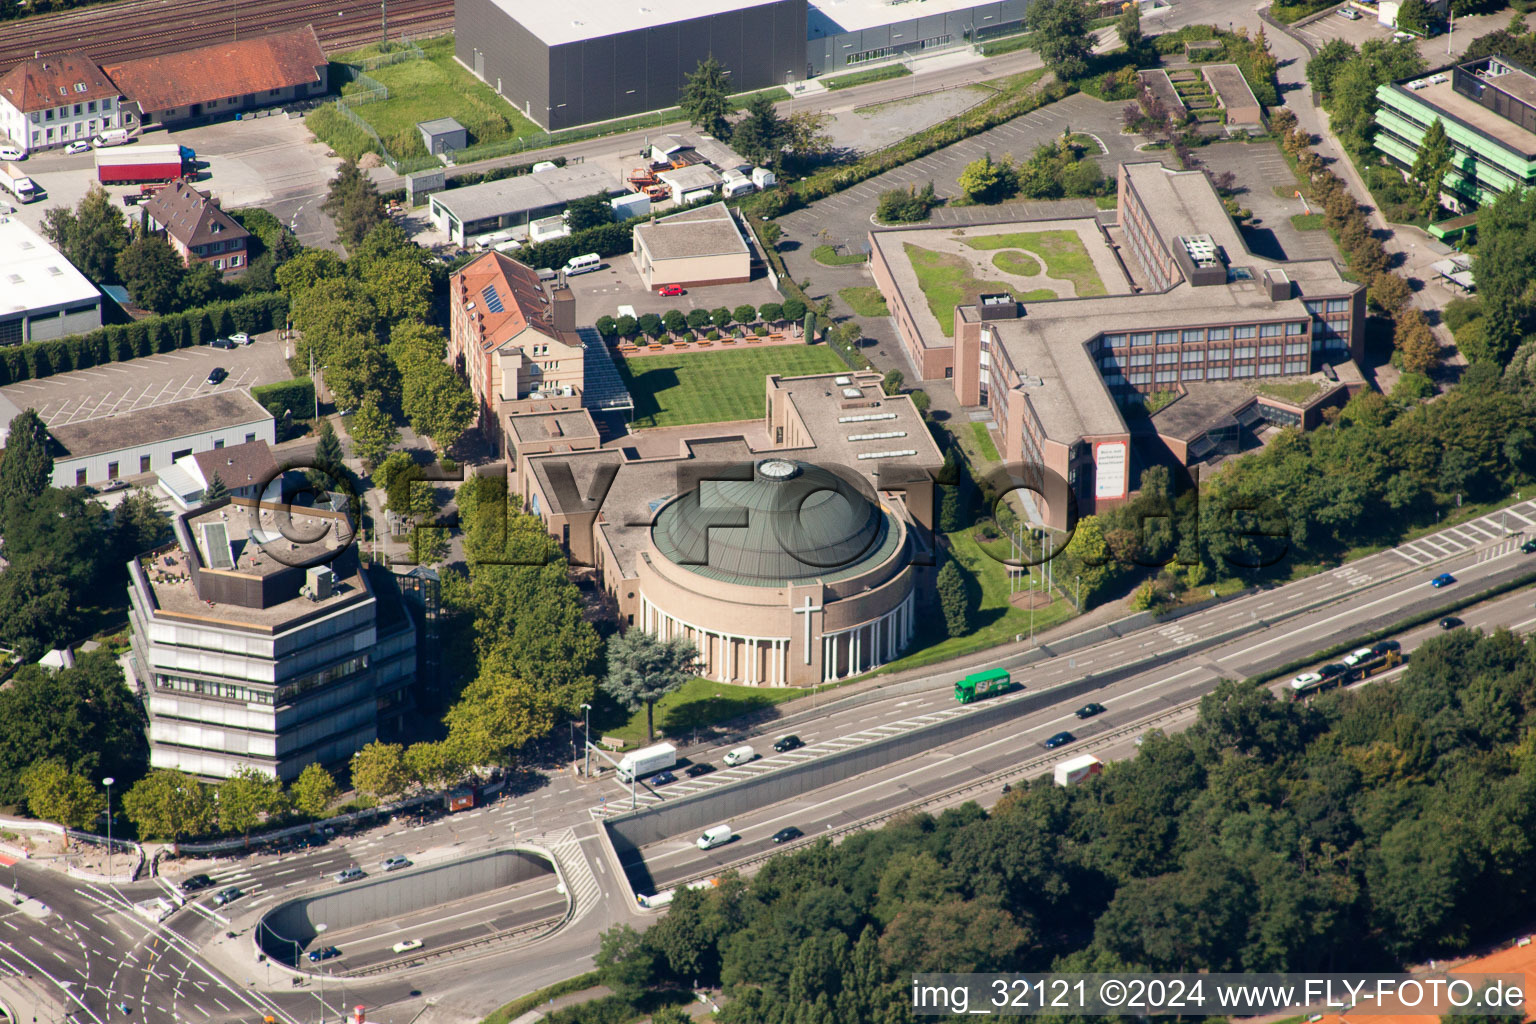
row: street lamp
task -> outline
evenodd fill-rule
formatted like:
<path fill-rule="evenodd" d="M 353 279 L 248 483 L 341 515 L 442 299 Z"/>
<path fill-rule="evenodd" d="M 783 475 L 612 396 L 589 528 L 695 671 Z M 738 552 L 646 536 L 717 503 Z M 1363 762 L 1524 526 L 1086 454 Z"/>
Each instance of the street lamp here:
<path fill-rule="evenodd" d="M 584 710 L 584 777 L 590 777 L 590 715 L 591 705 L 584 703 L 580 707 Z"/>
<path fill-rule="evenodd" d="M 294 948 L 294 959 L 293 964 L 296 971 L 299 967 L 300 961 L 300 944 L 297 940 L 282 935 L 278 933 L 268 924 L 263 920 L 258 923 L 259 927 L 265 928 L 272 937 L 290 943 Z"/>
<path fill-rule="evenodd" d="M 106 788 L 107 806 L 107 831 L 108 851 L 107 866 L 108 884 L 111 884 L 112 870 L 112 846 L 111 829 L 112 821 L 110 797 L 110 791 L 115 779 L 109 776 L 103 778 L 103 783 Z"/>

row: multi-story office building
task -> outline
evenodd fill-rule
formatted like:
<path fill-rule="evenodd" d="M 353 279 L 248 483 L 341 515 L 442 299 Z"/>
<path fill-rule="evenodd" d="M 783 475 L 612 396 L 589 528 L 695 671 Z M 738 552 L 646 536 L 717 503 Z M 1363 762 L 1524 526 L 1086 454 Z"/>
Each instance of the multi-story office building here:
<path fill-rule="evenodd" d="M 93 60 L 81 54 L 55 54 L 22 62 L 0 78 L 0 139 L 6 137 L 24 152 L 52 148 L 76 141 L 87 140 L 103 131 L 122 127 L 119 89 Z"/>
<path fill-rule="evenodd" d="M 390 572 L 361 565 L 346 515 L 338 512 L 235 499 L 175 517 L 175 543 L 130 562 L 131 671 L 149 713 L 151 765 L 222 779 L 244 766 L 290 781 L 310 762 L 339 762 L 379 736 L 399 732 L 410 706 L 408 689 L 415 675 L 417 628 Z"/>
<path fill-rule="evenodd" d="M 1481 205 L 1512 189 L 1536 185 L 1536 73 L 1503 56 L 1495 55 L 1442 68 L 1379 86 L 1374 145 L 1404 171 L 1412 166 L 1429 125 L 1440 120 L 1454 150 L 1451 170 L 1443 180 L 1444 195 L 1463 205 Z"/>

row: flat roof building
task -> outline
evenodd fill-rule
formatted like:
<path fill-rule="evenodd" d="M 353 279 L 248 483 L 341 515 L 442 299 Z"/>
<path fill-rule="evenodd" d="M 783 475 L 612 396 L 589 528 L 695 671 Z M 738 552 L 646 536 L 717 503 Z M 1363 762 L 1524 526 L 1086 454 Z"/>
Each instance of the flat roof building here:
<path fill-rule="evenodd" d="M 633 235 L 632 259 L 647 289 L 674 284 L 687 287 L 748 282 L 751 276 L 751 251 L 732 211 L 723 203 L 716 203 L 636 225 Z"/>
<path fill-rule="evenodd" d="M 429 209 L 432 222 L 460 246 L 467 246 L 474 236 L 507 228 L 527 227 L 532 221 L 561 213 L 571 201 L 598 193 L 613 196 L 624 194 L 627 190 L 614 175 L 595 162 L 581 162 L 551 169 L 438 192 L 430 196 Z"/>
<path fill-rule="evenodd" d="M 416 627 L 388 570 L 361 566 L 348 517 L 340 512 L 235 498 L 175 517 L 174 542 L 129 562 L 131 652 L 127 667 L 149 713 L 150 765 L 222 780 L 247 767 L 289 782 L 308 764 L 341 762 L 382 734 L 399 733 L 410 706 L 408 691 L 416 666 Z"/>
<path fill-rule="evenodd" d="M 1453 148 L 1452 166 L 1443 181 L 1443 194 L 1452 205 L 1467 207 L 1488 203 L 1502 193 L 1536 184 L 1536 72 L 1498 54 L 1476 60 L 1446 66 L 1377 87 L 1374 145 L 1402 170 L 1411 169 L 1428 127 L 1438 118 Z"/>
<path fill-rule="evenodd" d="M 1204 172 L 1172 172 L 1157 162 L 1120 165 L 1117 222 L 1105 234 L 1122 279 L 1104 282 L 1108 294 L 1019 302 L 1010 294 L 985 295 L 954 308 L 952 359 L 954 387 L 961 404 L 986 406 L 997 424 L 1004 461 L 1023 464 L 1041 522 L 1056 529 L 1068 529 L 1074 517 L 1126 499 L 1133 484 L 1129 434 L 1119 403 L 1154 391 L 1176 391 L 1205 382 L 1304 375 L 1363 355 L 1364 289 L 1345 280 L 1333 260 L 1276 261 L 1250 253 Z M 881 260 L 895 261 L 897 254 L 881 237 L 893 233 L 909 240 L 922 232 L 873 232 L 876 276 L 894 311 L 915 306 L 901 291 L 912 286 L 881 270 Z M 1054 230 L 1072 222 L 1036 221 L 997 225 L 966 225 L 967 237 Z M 930 228 L 935 237 L 954 229 Z M 911 327 L 897 316 L 902 335 Z"/>
<path fill-rule="evenodd" d="M 833 74 L 927 52 L 965 46 L 988 37 L 1023 30 L 1028 0 L 993 0 L 979 4 L 971 0 L 924 0 L 920 3 L 893 3 L 888 0 L 812 0 L 807 18 L 808 38 L 807 63 L 813 75 Z"/>
<path fill-rule="evenodd" d="M 1226 114 L 1226 124 L 1228 128 L 1261 129 L 1263 125 L 1263 110 L 1239 67 L 1234 64 L 1201 65 L 1201 74 L 1214 93 L 1221 108 Z"/>
<path fill-rule="evenodd" d="M 101 326 L 101 293 L 48 241 L 14 216 L 0 216 L 0 345 L 59 338 L 95 330 Z"/>
<path fill-rule="evenodd" d="M 416 124 L 427 152 L 433 155 L 452 152 L 468 146 L 467 129 L 453 118 L 448 117 L 421 122 Z"/>
<path fill-rule="evenodd" d="M 909 397 L 884 395 L 878 372 L 766 378 L 768 446 L 755 449 L 743 435 L 721 435 L 719 425 L 701 424 L 679 437 L 675 457 L 608 448 L 531 455 L 522 460 L 515 482 L 526 509 L 539 517 L 575 561 L 596 567 L 599 583 L 615 600 L 622 624 L 669 637 L 687 636 L 698 649 L 706 678 L 746 685 L 807 686 L 859 674 L 896 658 L 912 637 L 932 589 L 933 475 L 943 459 Z"/>

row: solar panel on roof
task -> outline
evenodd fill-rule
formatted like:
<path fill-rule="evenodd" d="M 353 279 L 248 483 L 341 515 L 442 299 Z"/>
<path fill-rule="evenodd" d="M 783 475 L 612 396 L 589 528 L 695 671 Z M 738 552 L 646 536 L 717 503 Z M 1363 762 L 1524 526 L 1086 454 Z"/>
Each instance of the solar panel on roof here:
<path fill-rule="evenodd" d="M 482 293 L 487 309 L 493 313 L 499 313 L 504 312 L 504 306 L 494 284 L 488 284 L 482 289 Z"/>
<path fill-rule="evenodd" d="M 222 522 L 201 524 L 204 551 L 210 567 L 214 569 L 232 569 L 234 565 L 226 524 Z"/>

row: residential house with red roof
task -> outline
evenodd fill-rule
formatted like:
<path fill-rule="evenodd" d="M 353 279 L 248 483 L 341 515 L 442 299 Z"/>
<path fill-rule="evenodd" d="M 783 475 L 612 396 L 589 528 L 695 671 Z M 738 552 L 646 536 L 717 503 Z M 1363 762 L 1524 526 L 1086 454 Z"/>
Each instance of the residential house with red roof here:
<path fill-rule="evenodd" d="M 328 62 L 311 25 L 295 29 L 106 65 L 105 72 L 120 88 L 130 105 L 129 114 L 143 124 L 172 125 L 321 95 L 328 90 Z"/>
<path fill-rule="evenodd" d="M 237 276 L 244 273 L 249 261 L 249 233 L 220 208 L 218 199 L 182 181 L 176 181 L 156 193 L 142 208 L 153 230 L 161 231 L 189 268 L 198 263 L 208 263 L 227 276 Z"/>
<path fill-rule="evenodd" d="M 480 406 L 480 428 L 505 456 L 506 440 L 500 425 L 507 415 L 579 409 L 584 381 L 584 350 L 575 326 L 574 297 L 563 285 L 548 293 L 534 269 L 493 250 L 453 273 L 450 284 L 451 322 L 448 354 L 456 369 L 465 376 Z"/>
<path fill-rule="evenodd" d="M 100 132 L 122 127 L 120 90 L 94 61 L 82 54 L 58 54 L 24 61 L 0 77 L 0 134 L 25 153 L 64 145 L 74 141 L 87 140 Z"/>

